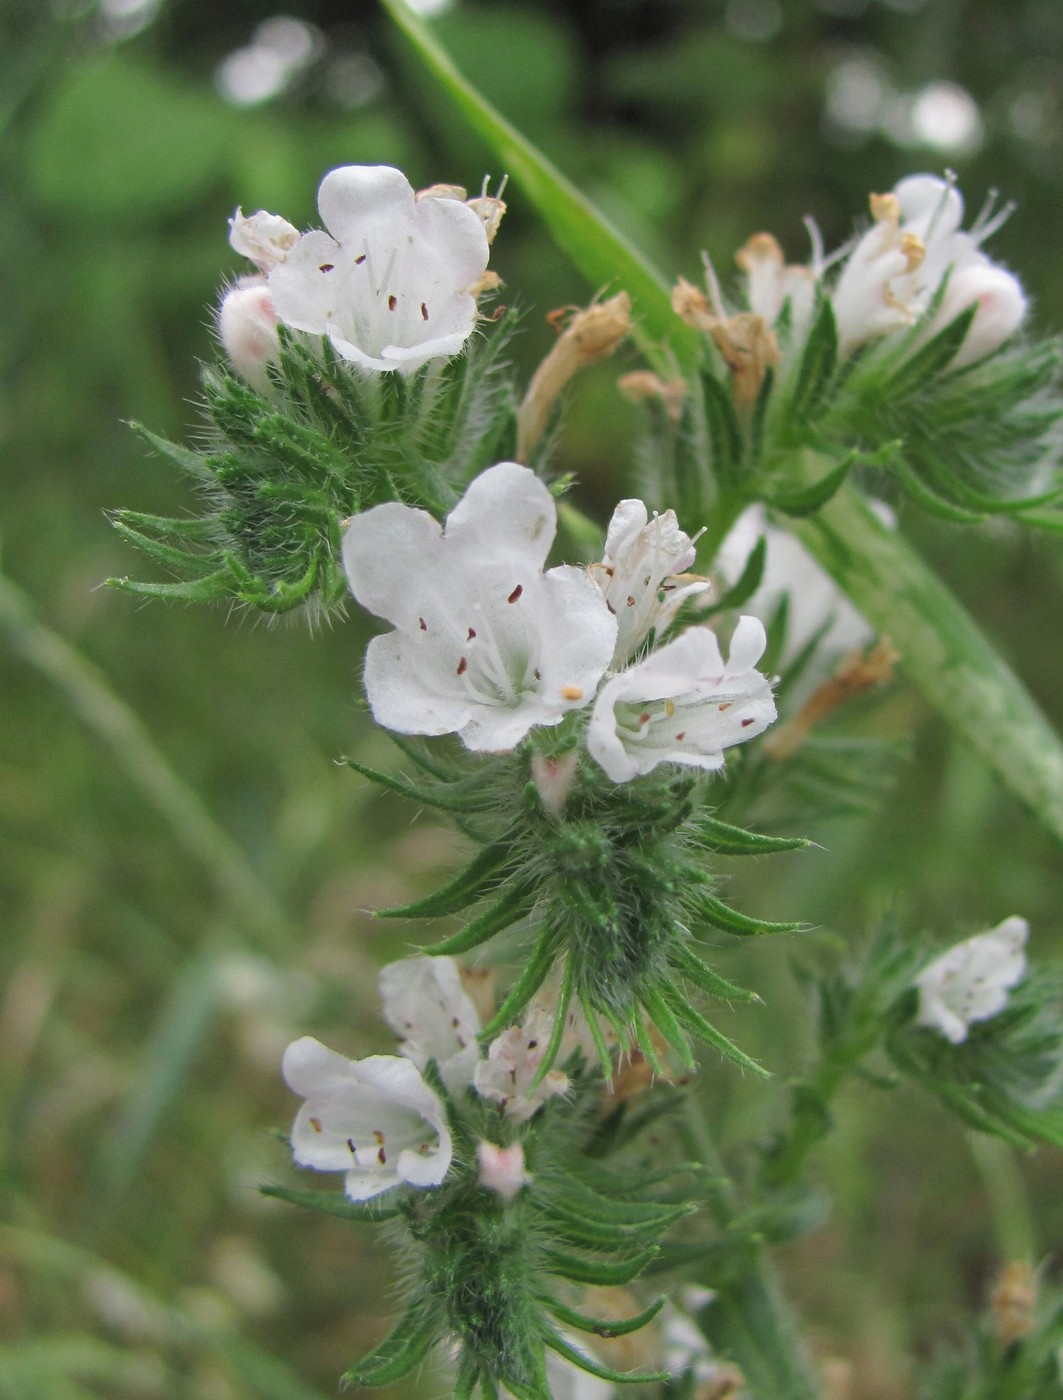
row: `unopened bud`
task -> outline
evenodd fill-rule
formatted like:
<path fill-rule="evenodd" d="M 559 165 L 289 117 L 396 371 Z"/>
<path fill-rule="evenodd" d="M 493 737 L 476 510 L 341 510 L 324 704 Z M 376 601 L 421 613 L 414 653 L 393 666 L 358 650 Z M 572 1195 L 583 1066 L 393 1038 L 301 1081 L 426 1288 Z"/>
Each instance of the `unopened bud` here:
<path fill-rule="evenodd" d="M 229 241 L 234 250 L 252 261 L 264 273 L 283 262 L 300 237 L 298 230 L 281 216 L 261 210 L 248 217 L 244 217 L 239 207 L 230 221 Z"/>
<path fill-rule="evenodd" d="M 477 1147 L 477 1160 L 479 1168 L 479 1186 L 498 1194 L 508 1205 L 519 1193 L 532 1179 L 526 1169 L 523 1148 L 519 1142 L 504 1147 L 482 1140 Z"/>
<path fill-rule="evenodd" d="M 218 331 L 225 352 L 234 370 L 253 387 L 261 392 L 268 392 L 271 387 L 266 365 L 278 362 L 280 349 L 277 328 L 277 320 L 270 291 L 264 280 L 250 279 L 226 292 L 218 314 Z"/>
<path fill-rule="evenodd" d="M 705 293 L 681 276 L 672 291 L 671 297 L 672 307 L 685 323 L 698 330 L 710 332 L 720 318 Z"/>
<path fill-rule="evenodd" d="M 516 457 L 519 462 L 526 462 L 540 439 L 550 412 L 559 394 L 578 370 L 611 355 L 628 334 L 631 320 L 631 301 L 629 295 L 623 291 L 606 300 L 577 311 L 562 331 L 556 343 L 536 371 L 519 412 Z"/>
<path fill-rule="evenodd" d="M 574 750 L 556 759 L 536 752 L 532 757 L 531 768 L 532 777 L 544 809 L 550 816 L 559 817 L 575 782 L 578 766 L 578 753 Z"/>
<path fill-rule="evenodd" d="M 1023 289 L 1017 278 L 1003 268 L 992 265 L 973 265 L 957 270 L 951 277 L 935 323 L 938 329 L 973 304 L 977 307 L 974 318 L 961 347 L 951 363 L 954 368 L 963 367 L 993 352 L 1018 331 L 1025 318 L 1028 305 Z"/>
<path fill-rule="evenodd" d="M 736 407 L 747 410 L 756 402 L 768 368 L 778 365 L 780 357 L 777 338 L 762 316 L 752 313 L 740 313 L 735 316 L 716 322 L 710 329 L 710 334 L 731 373 L 732 392 Z"/>

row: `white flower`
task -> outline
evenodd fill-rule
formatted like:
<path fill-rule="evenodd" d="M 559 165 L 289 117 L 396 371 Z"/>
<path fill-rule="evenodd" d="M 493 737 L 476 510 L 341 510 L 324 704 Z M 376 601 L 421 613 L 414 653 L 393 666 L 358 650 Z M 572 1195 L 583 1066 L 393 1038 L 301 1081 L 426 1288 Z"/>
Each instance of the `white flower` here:
<path fill-rule="evenodd" d="M 488 238 L 479 215 L 462 201 L 450 198 L 417 199 L 404 174 L 387 166 L 344 166 L 327 174 L 319 189 L 318 206 L 326 231 L 306 232 L 268 275 L 277 313 L 284 325 L 318 336 L 328 336 L 340 356 L 366 369 L 412 371 L 433 358 L 457 354 L 473 330 L 477 311 L 473 290 L 488 265 Z"/>
<path fill-rule="evenodd" d="M 246 218 L 238 207 L 230 223 L 229 241 L 234 250 L 254 263 L 264 273 L 283 261 L 300 237 L 298 230 L 281 216 L 261 210 Z"/>
<path fill-rule="evenodd" d="M 452 1093 L 461 1093 L 471 1082 L 479 1056 L 477 1038 L 481 1020 L 462 984 L 457 964 L 449 957 L 418 956 L 391 963 L 380 969 L 379 982 L 385 1018 L 401 1040 L 400 1052 L 422 1070 L 431 1058 L 436 1061 L 444 1084 Z"/>
<path fill-rule="evenodd" d="M 628 781 L 666 761 L 715 771 L 724 765 L 724 749 L 759 735 L 777 716 L 769 680 L 754 668 L 766 646 L 766 634 L 759 619 L 747 616 L 740 618 L 731 642 L 729 660 L 724 663 L 715 634 L 706 627 L 693 627 L 603 685 L 587 728 L 587 748 L 614 783 Z"/>
<path fill-rule="evenodd" d="M 694 563 L 696 551 L 692 539 L 680 529 L 674 511 L 656 514 L 650 522 L 646 505 L 639 499 L 622 500 L 614 511 L 607 534 L 604 560 L 590 569 L 619 625 L 614 664 L 622 664 L 631 657 L 652 631 L 663 632 L 686 599 L 705 591 L 709 586 L 706 580 L 679 578 Z"/>
<path fill-rule="evenodd" d="M 508 1205 L 532 1179 L 526 1168 L 523 1148 L 519 1141 L 504 1147 L 482 1140 L 477 1147 L 477 1159 L 479 1170 L 479 1183 L 484 1189 L 492 1191 L 499 1195 Z"/>
<path fill-rule="evenodd" d="M 959 367 L 995 349 L 1019 329 L 1028 306 L 1018 280 L 994 263 L 981 251 L 980 244 L 998 227 L 1002 216 L 981 218 L 970 232 L 962 232 L 963 198 L 950 181 L 929 175 L 916 175 L 901 181 L 891 194 L 871 197 L 874 225 L 855 245 L 848 255 L 831 296 L 843 354 L 870 339 L 914 323 L 924 313 L 947 275 L 950 279 L 943 302 L 925 334 L 933 335 L 969 305 L 977 308 L 968 337 L 952 363 Z"/>
<path fill-rule="evenodd" d="M 927 966 L 914 981 L 920 995 L 917 1024 L 937 1030 L 955 1045 L 966 1040 L 970 1024 L 993 1017 L 1006 1007 L 1009 992 L 1022 978 L 1026 968 L 1024 948 L 1029 932 L 1027 920 L 1013 915 L 993 929 L 960 942 Z"/>
<path fill-rule="evenodd" d="M 533 1090 L 531 1084 L 541 1064 L 551 1035 L 552 1018 L 542 1007 L 531 1010 L 523 1025 L 511 1026 L 491 1043 L 487 1059 L 479 1062 L 475 1069 L 474 1087 L 481 1096 L 499 1102 L 507 1117 L 519 1123 L 529 1120 L 549 1097 L 566 1092 L 569 1080 L 563 1072 L 551 1069 Z"/>
<path fill-rule="evenodd" d="M 505 462 L 480 474 L 448 517 L 445 530 L 426 512 L 390 502 L 353 517 L 344 536 L 343 559 L 353 595 L 370 611 L 393 623 L 395 630 L 370 642 L 366 657 L 364 684 L 376 722 L 397 732 L 436 735 L 455 731 L 472 751 L 511 750 L 534 725 L 555 725 L 569 710 L 587 705 L 612 656 L 617 627 L 597 588 L 583 569 L 563 566 L 542 572 L 556 529 L 556 509 L 550 491 L 527 468 Z"/>
<path fill-rule="evenodd" d="M 401 1183 L 423 1188 L 441 1185 L 452 1161 L 452 1143 L 442 1103 L 409 1059 L 377 1055 L 358 1061 L 347 1059 L 308 1036 L 291 1043 L 283 1058 L 283 1076 L 290 1087 L 306 1099 L 295 1119 L 291 1139 L 295 1163 L 318 1170 L 345 1172 L 345 1194 L 355 1201 L 367 1200 Z"/>
<path fill-rule="evenodd" d="M 247 278 L 229 290 L 222 301 L 218 315 L 218 333 L 227 356 L 234 370 L 259 392 L 268 392 L 270 384 L 266 366 L 278 361 L 280 352 L 276 317 L 269 288 L 261 278 Z"/>
<path fill-rule="evenodd" d="M 872 628 L 792 533 L 769 523 L 762 505 L 748 507 L 737 519 L 718 550 L 716 566 L 728 586 L 737 583 L 757 542 L 764 536 L 766 544 L 764 568 L 758 588 L 743 606 L 753 615 L 768 623 L 784 598 L 788 595 L 786 636 L 780 664 L 784 668 L 818 634 L 821 653 L 825 656 L 842 654 L 868 643 L 874 634 Z"/>

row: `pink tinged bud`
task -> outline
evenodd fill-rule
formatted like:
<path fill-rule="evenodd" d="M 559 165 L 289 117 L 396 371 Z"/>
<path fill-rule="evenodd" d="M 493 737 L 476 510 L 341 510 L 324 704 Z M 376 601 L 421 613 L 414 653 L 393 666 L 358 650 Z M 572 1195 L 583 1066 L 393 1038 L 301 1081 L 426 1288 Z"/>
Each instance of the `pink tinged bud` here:
<path fill-rule="evenodd" d="M 260 392 L 269 392 L 270 386 L 266 366 L 279 360 L 279 343 L 276 318 L 271 293 L 264 281 L 252 280 L 233 288 L 225 295 L 218 314 L 218 331 L 225 352 L 235 372 Z"/>
<path fill-rule="evenodd" d="M 532 777 L 544 809 L 552 818 L 560 817 L 575 781 L 578 767 L 578 755 L 575 750 L 559 758 L 549 758 L 539 752 L 533 756 L 531 766 Z"/>
<path fill-rule="evenodd" d="M 477 1147 L 477 1159 L 479 1167 L 479 1184 L 485 1189 L 495 1192 L 508 1204 L 514 1200 L 524 1186 L 530 1183 L 532 1178 L 526 1170 L 523 1148 L 519 1142 L 507 1147 L 501 1147 L 483 1140 Z"/>
<path fill-rule="evenodd" d="M 956 271 L 950 280 L 938 320 L 943 325 L 974 303 L 977 307 L 974 318 L 962 346 L 952 362 L 953 368 L 961 368 L 993 352 L 1018 331 L 1026 316 L 1028 302 L 1018 279 L 1001 267 L 990 265 L 973 265 Z"/>

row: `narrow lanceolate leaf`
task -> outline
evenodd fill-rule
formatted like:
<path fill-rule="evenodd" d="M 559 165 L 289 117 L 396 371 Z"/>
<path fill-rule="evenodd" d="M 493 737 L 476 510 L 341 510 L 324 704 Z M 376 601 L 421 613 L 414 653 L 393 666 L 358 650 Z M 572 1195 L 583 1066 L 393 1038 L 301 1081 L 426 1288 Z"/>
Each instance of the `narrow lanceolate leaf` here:
<path fill-rule="evenodd" d="M 794 521 L 795 532 L 869 620 L 890 637 L 902 654 L 907 674 L 945 718 L 976 747 L 1006 787 L 1027 803 L 1047 828 L 1063 842 L 1063 745 L 1022 686 L 948 590 L 898 534 L 885 529 L 848 482 L 814 517 Z M 450 96 L 467 121 L 489 143 L 546 222 L 558 243 L 595 286 L 621 284 L 630 292 L 646 337 L 666 340 L 682 366 L 690 370 L 700 361 L 700 339 L 672 312 L 668 284 L 533 147 L 492 109 L 457 71 L 426 26 L 401 0 L 382 0 L 390 15 L 411 41 L 423 63 Z M 801 398 L 814 402 L 830 377 L 829 329 L 823 320 L 817 370 L 810 363 Z M 672 356 L 650 346 L 646 355 L 660 372 L 669 373 Z"/>
<path fill-rule="evenodd" d="M 830 298 L 824 295 L 821 299 L 819 308 L 805 348 L 791 401 L 791 410 L 796 416 L 807 418 L 815 415 L 825 399 L 837 361 L 838 345 L 837 329 Z"/>
<path fill-rule="evenodd" d="M 561 936 L 554 929 L 547 929 L 542 933 L 527 964 L 493 1018 L 482 1028 L 479 1038 L 487 1042 L 513 1022 L 539 989 L 549 972 L 561 942 Z"/>
<path fill-rule="evenodd" d="M 768 1072 L 702 1016 L 678 993 L 671 991 L 663 994 L 676 1017 L 691 1033 L 704 1042 L 711 1045 L 736 1064 L 764 1077 L 768 1077 Z"/>
<path fill-rule="evenodd" d="M 697 839 L 701 845 L 724 855 L 766 854 L 806 848 L 812 844 L 807 838 L 775 837 L 750 831 L 715 818 L 701 816 L 697 823 Z"/>
<path fill-rule="evenodd" d="M 724 611 L 735 610 L 742 606 L 759 589 L 763 576 L 766 558 L 767 540 L 762 534 L 748 556 L 741 575 L 732 587 L 725 592 L 711 608 L 705 610 L 705 616 Z"/>
<path fill-rule="evenodd" d="M 174 443 L 155 434 L 138 422 L 131 422 L 129 426 L 138 436 L 187 475 L 201 482 L 210 482 L 213 478 L 205 459 L 201 454 L 179 444 Z"/>
<path fill-rule="evenodd" d="M 405 1376 L 422 1361 L 441 1330 L 437 1309 L 430 1300 L 423 1297 L 415 1297 L 401 1320 L 385 1340 L 359 1363 L 348 1371 L 343 1378 L 345 1384 L 375 1387 L 389 1385 Z"/>
<path fill-rule="evenodd" d="M 462 789 L 458 784 L 441 784 L 429 788 L 412 783 L 400 776 L 385 774 L 346 755 L 341 761 L 346 766 L 375 783 L 420 804 L 443 810 L 461 813 L 483 811 L 488 802 L 480 795 Z"/>
<path fill-rule="evenodd" d="M 701 376 L 706 422 L 710 440 L 711 464 L 716 477 L 728 488 L 736 487 L 741 479 L 743 448 L 742 437 L 729 392 L 712 373 L 706 372 Z"/>
<path fill-rule="evenodd" d="M 647 1372 L 641 1373 L 621 1372 L 601 1364 L 571 1345 L 558 1333 L 552 1329 L 544 1329 L 544 1339 L 547 1345 L 564 1358 L 590 1374 L 615 1384 L 639 1384 L 668 1381 L 669 1372 Z"/>
<path fill-rule="evenodd" d="M 964 310 L 902 364 L 886 383 L 885 394 L 892 396 L 923 388 L 930 379 L 948 367 L 963 344 L 978 308 L 976 303 Z"/>
<path fill-rule="evenodd" d="M 549 1245 L 543 1252 L 543 1262 L 550 1271 L 572 1281 L 605 1286 L 621 1286 L 632 1282 L 656 1258 L 659 1251 L 657 1247 L 644 1250 L 621 1260 L 610 1259 L 606 1260 L 573 1254 Z"/>
<path fill-rule="evenodd" d="M 407 905 L 376 911 L 377 918 L 433 918 L 458 913 L 481 898 L 500 882 L 513 857 L 513 848 L 511 839 L 503 838 L 484 847 L 468 865 L 449 884 L 429 895 Z"/>
<path fill-rule="evenodd" d="M 516 883 L 495 903 L 467 924 L 464 929 L 427 947 L 422 951 L 433 956 L 457 956 L 468 952 L 484 943 L 516 922 L 530 911 L 535 901 L 536 887 L 533 881 Z"/>
<path fill-rule="evenodd" d="M 668 372 L 672 357 L 660 351 L 659 342 L 667 340 L 676 359 L 687 368 L 697 364 L 701 356 L 700 337 L 673 312 L 667 282 L 570 182 L 464 78 L 422 20 L 401 0 L 383 0 L 384 7 L 413 45 L 419 57 L 473 129 L 492 147 L 511 179 L 541 216 L 554 238 L 594 288 L 625 289 L 632 297 L 637 334 L 647 343 L 647 353 L 661 370 Z"/>
<path fill-rule="evenodd" d="M 799 922 L 774 922 L 759 919 L 743 914 L 709 893 L 699 893 L 696 898 L 696 910 L 707 922 L 722 930 L 741 936 L 794 933 L 803 930 L 806 926 Z"/>
<path fill-rule="evenodd" d="M 745 1003 L 762 1001 L 758 995 L 727 980 L 715 972 L 704 963 L 691 948 L 680 945 L 672 955 L 673 965 L 702 991 L 711 996 L 730 1001 L 736 1001 Z"/>
<path fill-rule="evenodd" d="M 768 503 L 774 508 L 789 516 L 801 516 L 813 514 L 831 499 L 840 488 L 856 461 L 856 453 L 851 453 L 838 467 L 828 472 L 817 482 L 802 490 L 774 495 Z"/>
<path fill-rule="evenodd" d="M 282 1200 L 288 1203 L 338 1218 L 362 1222 L 378 1222 L 394 1218 L 399 1214 L 397 1207 L 376 1202 L 355 1202 L 336 1192 L 296 1190 L 278 1186 L 265 1186 L 258 1189 L 262 1195 Z"/>
<path fill-rule="evenodd" d="M 551 1313 L 566 1325 L 603 1338 L 610 1338 L 628 1335 L 643 1328 L 657 1316 L 667 1301 L 663 1295 L 641 1312 L 623 1320 L 601 1319 L 589 1317 L 565 1305 L 551 1295 L 542 1294 L 539 1299 Z"/>

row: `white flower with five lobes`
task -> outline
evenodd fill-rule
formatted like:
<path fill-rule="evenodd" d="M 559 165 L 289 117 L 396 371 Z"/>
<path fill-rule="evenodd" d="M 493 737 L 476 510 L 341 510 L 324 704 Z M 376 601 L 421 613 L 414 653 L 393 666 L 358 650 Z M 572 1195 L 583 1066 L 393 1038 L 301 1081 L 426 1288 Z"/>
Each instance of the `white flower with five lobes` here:
<path fill-rule="evenodd" d="M 981 252 L 980 245 L 999 224 L 999 219 L 988 219 L 967 233 L 961 231 L 964 200 L 951 182 L 929 175 L 916 175 L 901 181 L 890 195 L 872 196 L 871 207 L 875 223 L 848 255 L 831 296 L 843 355 L 870 339 L 913 324 L 927 308 L 947 275 L 946 298 L 926 333 L 933 334 L 970 305 L 977 307 L 966 341 L 952 363 L 958 367 L 991 352 L 1017 331 L 1026 315 L 1027 303 L 1020 282 Z"/>
<path fill-rule="evenodd" d="M 604 561 L 590 567 L 591 576 L 597 581 L 610 611 L 617 617 L 618 633 L 613 665 L 622 665 L 635 653 L 653 630 L 660 634 L 668 626 L 685 600 L 703 592 L 710 586 L 705 579 L 681 577 L 695 561 L 695 543 L 680 529 L 673 510 L 650 517 L 645 503 L 635 498 L 621 501 L 614 511 L 607 533 Z"/>
<path fill-rule="evenodd" d="M 1020 982 L 1026 970 L 1025 946 L 1029 930 L 1027 920 L 1012 915 L 993 929 L 958 943 L 932 962 L 919 974 L 914 983 L 919 993 L 918 1025 L 934 1029 L 956 1045 L 965 1041 L 971 1024 L 992 1018 L 1005 1008 L 1010 990 Z"/>
<path fill-rule="evenodd" d="M 728 661 L 723 660 L 715 633 L 697 625 L 606 682 L 596 700 L 587 731 L 587 750 L 615 783 L 648 773 L 664 762 L 711 770 L 724 766 L 724 749 L 756 737 L 775 720 L 776 710 L 769 679 L 754 668 L 767 645 L 763 624 L 752 616 L 742 616 L 733 634 Z"/>
<path fill-rule="evenodd" d="M 421 1071 L 431 1059 L 437 1063 L 443 1083 L 452 1093 L 459 1094 L 471 1084 L 479 1056 L 477 1037 L 480 1027 L 480 1016 L 462 984 L 458 965 L 449 957 L 416 956 L 388 964 L 380 970 L 379 983 L 385 1019 L 400 1038 L 400 1051 Z"/>
<path fill-rule="evenodd" d="M 563 566 L 542 572 L 556 529 L 556 507 L 548 488 L 526 467 L 504 462 L 485 471 L 474 481 L 442 527 L 429 513 L 390 501 L 353 517 L 343 537 L 343 561 L 353 595 L 365 608 L 392 623 L 395 630 L 371 640 L 366 655 L 364 685 L 375 720 L 399 733 L 437 735 L 453 732 L 473 751 L 509 751 L 536 725 L 556 725 L 570 710 L 588 705 L 613 654 L 618 624 L 585 569 Z"/>
<path fill-rule="evenodd" d="M 269 288 L 262 278 L 246 278 L 227 291 L 219 308 L 217 325 L 219 337 L 232 369 L 259 392 L 268 392 L 270 385 L 267 366 L 278 362 L 280 353 L 276 316 Z"/>
<path fill-rule="evenodd" d="M 306 232 L 267 273 L 278 317 L 286 326 L 317 336 L 328 336 L 339 356 L 367 370 L 412 372 L 431 359 L 456 355 L 473 331 L 477 311 L 474 291 L 488 267 L 488 237 L 479 214 L 460 199 L 436 197 L 418 199 L 403 173 L 388 166 L 345 166 L 326 174 L 318 193 L 318 208 L 326 230 Z"/>
<path fill-rule="evenodd" d="M 299 231 L 281 216 L 260 210 L 247 218 L 238 207 L 230 223 L 229 241 L 234 250 L 254 263 L 263 274 L 283 261 L 299 239 Z"/>
<path fill-rule="evenodd" d="M 567 1075 L 558 1070 L 550 1070 L 533 1089 L 532 1085 L 548 1046 L 552 1028 L 552 1016 L 542 1006 L 531 1010 L 522 1025 L 511 1026 L 491 1043 L 486 1059 L 479 1062 L 475 1068 L 474 1086 L 478 1094 L 499 1103 L 507 1117 L 518 1123 L 528 1121 L 550 1097 L 566 1092 L 569 1083 Z"/>
<path fill-rule="evenodd" d="M 350 1199 L 361 1202 L 403 1183 L 425 1189 L 441 1185 L 452 1160 L 452 1142 L 443 1104 L 410 1060 L 391 1056 L 374 1056 L 358 1061 L 349 1060 L 308 1036 L 288 1046 L 281 1067 L 288 1086 L 306 1100 L 299 1110 L 290 1136 L 295 1163 L 318 1170 L 345 1172 L 345 1192 Z"/>

